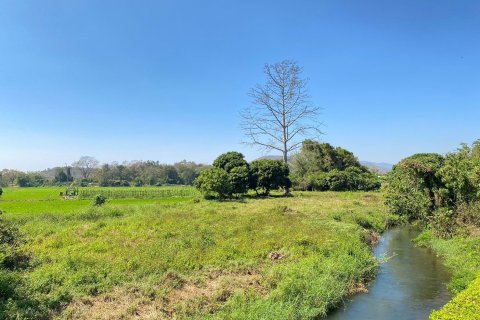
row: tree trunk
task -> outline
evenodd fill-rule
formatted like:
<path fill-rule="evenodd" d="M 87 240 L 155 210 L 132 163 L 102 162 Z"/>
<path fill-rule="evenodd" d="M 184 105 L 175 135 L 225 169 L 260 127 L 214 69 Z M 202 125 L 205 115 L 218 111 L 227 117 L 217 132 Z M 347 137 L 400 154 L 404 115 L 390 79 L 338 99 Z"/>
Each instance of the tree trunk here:
<path fill-rule="evenodd" d="M 287 149 L 286 151 L 286 148 L 283 152 L 283 159 L 284 163 L 288 165 Z M 290 194 L 290 190 L 288 186 L 286 186 L 284 191 L 284 195 L 288 195 Z"/>

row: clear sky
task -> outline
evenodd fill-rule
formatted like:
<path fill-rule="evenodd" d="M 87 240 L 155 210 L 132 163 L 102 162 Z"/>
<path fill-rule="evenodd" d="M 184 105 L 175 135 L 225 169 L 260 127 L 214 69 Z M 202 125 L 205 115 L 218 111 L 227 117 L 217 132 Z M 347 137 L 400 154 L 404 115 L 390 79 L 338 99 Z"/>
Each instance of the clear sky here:
<path fill-rule="evenodd" d="M 350 149 L 362 160 L 393 163 L 416 152 L 449 152 L 463 142 L 471 142 L 480 137 L 480 1 L 409 0 L 405 1 L 277 1 L 162 1 L 48 0 L 38 1 L 0 0 L 0 167 L 33 170 L 70 163 L 83 155 L 91 155 L 103 162 L 130 160 L 157 160 L 169 164 L 183 159 L 209 163 L 220 153 L 231 150 L 242 151 L 249 161 L 262 154 L 257 149 L 242 145 L 239 111 L 250 103 L 247 93 L 252 86 L 263 81 L 262 65 L 292 58 L 304 67 L 313 102 L 323 108 L 324 141 Z"/>

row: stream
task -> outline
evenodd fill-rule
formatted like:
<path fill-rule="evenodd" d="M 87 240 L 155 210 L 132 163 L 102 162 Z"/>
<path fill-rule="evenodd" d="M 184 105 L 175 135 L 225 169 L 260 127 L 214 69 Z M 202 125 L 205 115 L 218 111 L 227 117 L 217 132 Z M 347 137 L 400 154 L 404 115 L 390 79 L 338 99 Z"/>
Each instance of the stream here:
<path fill-rule="evenodd" d="M 388 258 L 385 262 L 381 263 L 377 276 L 368 287 L 369 293 L 355 295 L 345 302 L 345 305 L 334 311 L 327 317 L 328 320 L 341 319 L 370 320 L 379 319 L 383 320 L 392 319 L 399 320 L 428 319 L 429 315 L 433 309 L 439 309 L 452 298 L 446 286 L 451 277 L 450 271 L 444 266 L 439 258 L 428 248 L 415 247 L 412 241 L 420 232 L 411 227 L 403 227 L 386 231 L 382 236 L 380 242 L 374 249 L 374 253 L 377 259 Z"/>

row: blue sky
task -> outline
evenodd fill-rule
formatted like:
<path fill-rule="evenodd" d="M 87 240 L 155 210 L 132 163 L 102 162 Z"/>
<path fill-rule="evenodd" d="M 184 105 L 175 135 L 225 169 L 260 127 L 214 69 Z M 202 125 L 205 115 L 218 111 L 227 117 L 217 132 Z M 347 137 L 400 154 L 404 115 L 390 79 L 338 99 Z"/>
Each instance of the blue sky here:
<path fill-rule="evenodd" d="M 34 1 L 0 0 L 0 167 L 33 170 L 70 163 L 83 155 L 93 155 L 102 162 L 151 159 L 169 163 L 185 159 L 209 163 L 220 153 L 231 150 L 242 151 L 250 161 L 263 153 L 258 150 L 241 144 L 243 137 L 239 124 L 239 111 L 250 103 L 247 93 L 252 86 L 263 81 L 262 65 L 292 58 L 304 67 L 304 76 L 310 78 L 309 87 L 313 102 L 323 108 L 324 141 L 350 149 L 362 160 L 393 163 L 416 152 L 449 152 L 463 142 L 471 142 L 480 136 L 480 2 L 476 1 L 219 1 Z"/>

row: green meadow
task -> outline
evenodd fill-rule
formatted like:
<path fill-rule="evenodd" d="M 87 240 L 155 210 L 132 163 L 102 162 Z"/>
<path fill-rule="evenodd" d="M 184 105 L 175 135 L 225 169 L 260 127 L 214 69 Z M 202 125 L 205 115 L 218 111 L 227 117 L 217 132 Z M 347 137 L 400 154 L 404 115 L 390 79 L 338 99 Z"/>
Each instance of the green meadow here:
<path fill-rule="evenodd" d="M 28 302 L 19 298 L 1 305 L 0 315 L 7 319 L 26 318 L 99 319 L 302 319 L 323 316 L 370 280 L 376 272 L 377 263 L 369 245 L 390 221 L 379 192 L 297 192 L 291 197 L 248 198 L 226 201 L 208 201 L 195 197 L 180 197 L 137 199 L 108 199 L 105 206 L 94 207 L 91 200 L 65 200 L 58 196 L 63 188 L 6 188 L 0 202 L 3 218 L 17 225 L 25 239 L 23 250 L 29 258 L 29 267 L 15 272 L 23 282 L 18 297 L 29 296 Z"/>

